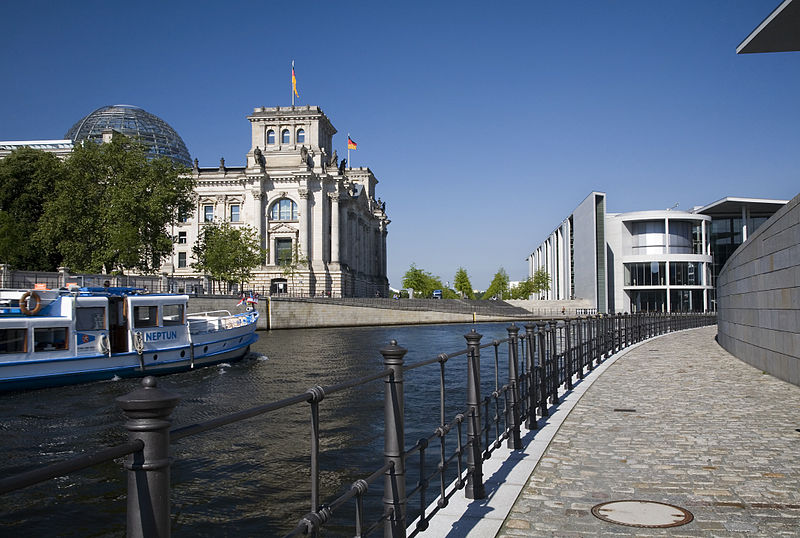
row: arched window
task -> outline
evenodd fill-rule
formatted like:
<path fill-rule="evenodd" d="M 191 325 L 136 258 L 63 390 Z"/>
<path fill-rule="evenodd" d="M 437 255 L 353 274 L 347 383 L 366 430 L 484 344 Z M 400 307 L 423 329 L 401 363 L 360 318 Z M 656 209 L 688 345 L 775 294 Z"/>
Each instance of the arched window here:
<path fill-rule="evenodd" d="M 305 132 L 303 128 L 297 130 L 296 141 L 301 144 L 305 142 Z"/>
<path fill-rule="evenodd" d="M 267 133 L 267 144 L 270 145 L 274 145 L 275 143 L 275 131 L 270 129 Z"/>
<path fill-rule="evenodd" d="M 297 206 L 295 202 L 287 198 L 283 198 L 274 203 L 270 211 L 269 216 L 270 220 L 282 221 L 291 220 L 297 220 L 298 218 Z"/>
<path fill-rule="evenodd" d="M 290 141 L 290 133 L 288 129 L 284 129 L 281 135 L 281 139 L 283 144 L 288 144 Z"/>

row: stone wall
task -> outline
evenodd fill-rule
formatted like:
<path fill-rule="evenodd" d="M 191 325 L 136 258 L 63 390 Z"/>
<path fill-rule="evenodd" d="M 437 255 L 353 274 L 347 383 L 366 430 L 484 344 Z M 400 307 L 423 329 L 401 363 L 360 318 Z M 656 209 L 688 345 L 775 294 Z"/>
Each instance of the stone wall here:
<path fill-rule="evenodd" d="M 520 324 L 520 318 L 496 315 L 417 310 L 397 310 L 346 305 L 277 300 L 262 299 L 257 306 L 260 315 L 258 329 L 275 329 L 400 325 L 452 323 L 493 322 L 514 321 Z M 197 312 L 219 310 L 227 310 L 231 312 L 244 311 L 243 307 L 237 307 L 238 297 L 190 297 L 189 302 L 189 312 Z"/>
<path fill-rule="evenodd" d="M 728 352 L 759 369 L 793 384 L 800 385 L 800 195 L 798 195 L 759 228 L 731 257 L 722 269 L 717 282 L 718 325 L 718 341 Z"/>

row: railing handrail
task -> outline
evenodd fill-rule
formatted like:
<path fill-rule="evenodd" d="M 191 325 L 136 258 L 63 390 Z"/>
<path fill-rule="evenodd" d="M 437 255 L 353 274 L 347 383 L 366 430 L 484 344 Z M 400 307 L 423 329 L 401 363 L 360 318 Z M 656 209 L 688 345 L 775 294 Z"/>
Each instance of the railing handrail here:
<path fill-rule="evenodd" d="M 573 378 L 583 379 L 584 371 L 592 369 L 614 353 L 636 342 L 664 333 L 714 323 L 716 314 L 673 313 L 621 314 L 580 316 L 573 318 L 529 321 L 523 325 L 524 333 L 512 323 L 508 330 L 509 336 L 480 344 L 481 336 L 474 330 L 466 336 L 468 348 L 406 365 L 403 360 L 406 351 L 394 342 L 380 352 L 384 355 L 384 369 L 376 373 L 325 387 L 316 386 L 301 394 L 170 430 L 168 418 L 179 397 L 157 387 L 154 377 L 145 378 L 140 389 L 117 399 L 128 417 L 129 441 L 0 480 L 0 494 L 12 491 L 125 456 L 138 455 L 126 463 L 129 473 L 129 510 L 147 510 L 138 505 L 136 482 L 143 471 L 163 473 L 167 446 L 188 437 L 301 403 L 311 403 L 312 421 L 312 509 L 292 532 L 316 534 L 339 506 L 355 497 L 358 504 L 357 535 L 370 531 L 363 527 L 363 497 L 371 483 L 384 475 L 384 513 L 370 528 L 383 524 L 386 536 L 405 536 L 406 506 L 408 497 L 420 495 L 421 516 L 412 536 L 427 527 L 427 523 L 457 490 L 463 488 L 469 498 L 484 498 L 482 463 L 507 438 L 510 447 L 517 444 L 522 421 L 530 430 L 538 427 L 537 411 L 543 417 L 548 416 L 548 408 L 559 402 L 559 388 L 572 389 Z M 384 464 L 366 478 L 357 481 L 329 505 L 318 505 L 318 469 L 319 404 L 325 396 L 379 380 L 385 380 L 386 447 Z M 404 439 L 403 400 L 403 372 L 439 363 L 442 374 L 441 422 L 430 435 L 406 448 Z M 466 357 L 468 374 L 466 406 L 445 424 L 444 418 L 444 368 L 449 359 L 462 356 Z M 441 439 L 440 465 L 429 477 L 438 477 L 441 484 L 440 503 L 426 515 L 425 494 L 429 476 L 425 474 L 425 451 L 436 444 Z M 495 389 L 485 396 L 480 395 L 480 351 L 494 349 Z M 144 518 L 168 526 L 169 521 L 169 495 L 150 490 L 144 505 L 166 503 L 150 510 L 160 513 Z M 405 495 L 406 459 L 418 453 L 420 457 L 420 483 Z M 501 384 L 497 376 L 500 348 L 508 343 L 509 379 Z M 454 461 L 457 465 L 456 480 L 449 491 L 444 482 L 444 469 Z M 446 455 L 444 439 L 449 433 L 456 433 L 457 448 L 450 456 Z M 151 464 L 146 460 L 159 455 Z"/>

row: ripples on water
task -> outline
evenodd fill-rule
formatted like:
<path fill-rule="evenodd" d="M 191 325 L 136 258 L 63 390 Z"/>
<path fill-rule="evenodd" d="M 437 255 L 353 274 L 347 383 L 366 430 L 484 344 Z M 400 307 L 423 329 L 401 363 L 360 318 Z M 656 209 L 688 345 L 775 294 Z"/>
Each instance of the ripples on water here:
<path fill-rule="evenodd" d="M 310 412 L 306 403 L 184 439 L 172 446 L 172 536 L 277 536 L 290 531 L 310 508 Z M 316 385 L 329 386 L 382 371 L 384 362 L 379 352 L 392 338 L 409 351 L 405 358 L 408 365 L 467 347 L 463 337 L 473 325 L 422 326 L 292 330 L 261 332 L 259 341 L 248 358 L 232 365 L 224 364 L 159 378 L 159 386 L 178 393 L 182 398 L 173 414 L 173 426 L 182 426 L 302 393 Z M 44 462 L 55 462 L 81 454 L 86 447 L 113 445 L 127 440 L 115 399 L 138 387 L 138 380 L 116 380 L 89 384 L 0 395 L 0 472 L 9 476 Z M 120 460 L 3 496 L 1 505 L 0 534 L 78 536 L 125 536 L 126 478 Z M 329 502 L 346 490 L 352 482 L 373 472 L 383 463 L 383 380 L 326 396 L 321 403 L 321 502 Z M 439 367 L 435 364 L 406 373 L 406 448 L 428 435 L 439 425 Z M 449 360 L 446 371 L 447 421 L 464 408 L 466 367 L 464 356 Z M 342 507 L 325 535 L 352 535 L 353 502 Z M 494 389 L 494 355 L 490 348 L 482 351 L 482 382 L 484 394 Z M 482 343 L 506 337 L 508 324 L 479 324 L 474 327 L 484 335 Z M 381 515 L 382 479 L 368 492 L 369 522 Z M 418 455 L 408 461 L 408 491 L 414 487 Z M 430 446 L 428 472 L 435 468 L 439 446 Z M 409 522 L 414 518 L 417 499 L 409 501 Z M 507 370 L 501 359 L 501 386 Z M 433 500 L 438 487 L 435 483 L 427 501 Z M 451 438 L 448 451 L 456 444 Z"/>

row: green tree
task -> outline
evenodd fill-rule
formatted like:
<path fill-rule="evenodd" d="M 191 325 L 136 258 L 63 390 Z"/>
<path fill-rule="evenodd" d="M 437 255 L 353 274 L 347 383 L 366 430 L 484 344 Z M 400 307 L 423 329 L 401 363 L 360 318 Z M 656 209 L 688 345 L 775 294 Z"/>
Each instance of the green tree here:
<path fill-rule="evenodd" d="M 487 289 L 483 294 L 483 298 L 488 299 L 495 297 L 499 299 L 510 299 L 508 291 L 509 277 L 502 266 L 494 276 L 492 281 Z"/>
<path fill-rule="evenodd" d="M 53 198 L 45 204 L 45 211 L 38 234 L 41 240 L 54 246 L 67 266 L 77 271 L 108 272 L 134 269 L 143 273 L 155 273 L 160 267 L 162 260 L 172 252 L 172 239 L 167 232 L 168 226 L 180 220 L 193 209 L 193 181 L 187 169 L 166 157 L 149 158 L 146 146 L 117 134 L 110 143 L 98 144 L 87 142 L 76 146 L 65 163 L 67 174 L 57 182 Z"/>
<path fill-rule="evenodd" d="M 61 263 L 61 256 L 52 248 L 52 244 L 41 240 L 37 233 L 44 211 L 45 202 L 52 197 L 56 189 L 56 185 L 66 172 L 64 163 L 52 154 L 24 147 L 13 151 L 4 159 L 0 160 L 0 262 L 7 263 L 18 269 L 54 271 Z"/>
<path fill-rule="evenodd" d="M 418 268 L 413 262 L 404 276 L 402 282 L 403 287 L 413 289 L 415 297 L 431 297 L 434 289 L 444 289 L 440 278 L 430 273 Z"/>
<path fill-rule="evenodd" d="M 543 293 L 550 290 L 550 275 L 545 269 L 541 268 L 535 271 L 532 278 L 533 286 L 533 293 L 539 294 L 541 299 Z"/>
<path fill-rule="evenodd" d="M 454 277 L 453 287 L 457 292 L 461 293 L 461 296 L 470 299 L 475 299 L 475 295 L 470 281 L 466 271 L 460 266 Z"/>
<path fill-rule="evenodd" d="M 204 224 L 197 242 L 192 249 L 196 262 L 191 265 L 198 270 L 210 275 L 212 279 L 230 284 L 238 283 L 242 286 L 252 276 L 252 270 L 262 265 L 266 256 L 266 250 L 260 246 L 260 240 L 256 231 L 248 226 L 234 227 L 229 222 Z"/>
<path fill-rule="evenodd" d="M 528 299 L 532 295 L 537 292 L 532 278 L 530 277 L 525 280 L 519 283 L 518 285 L 511 288 L 510 293 L 512 299 Z"/>

